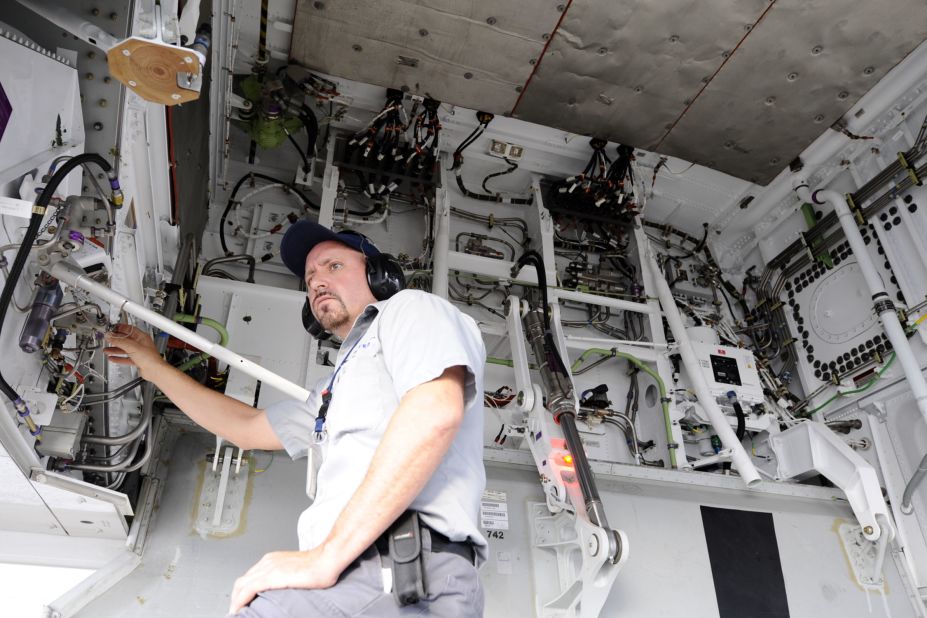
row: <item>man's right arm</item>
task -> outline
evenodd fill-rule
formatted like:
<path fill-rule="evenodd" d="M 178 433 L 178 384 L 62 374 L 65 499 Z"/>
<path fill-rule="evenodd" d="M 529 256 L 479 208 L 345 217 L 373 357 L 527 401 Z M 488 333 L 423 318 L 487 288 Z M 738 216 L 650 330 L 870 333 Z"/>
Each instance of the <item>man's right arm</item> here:
<path fill-rule="evenodd" d="M 271 426 L 265 412 L 232 398 L 205 387 L 163 360 L 150 337 L 138 329 L 127 325 L 119 325 L 115 331 L 106 335 L 109 346 L 104 350 L 111 363 L 136 366 L 142 378 L 153 383 L 181 410 L 195 422 L 209 431 L 230 441 L 243 449 L 279 450 L 284 447 Z"/>

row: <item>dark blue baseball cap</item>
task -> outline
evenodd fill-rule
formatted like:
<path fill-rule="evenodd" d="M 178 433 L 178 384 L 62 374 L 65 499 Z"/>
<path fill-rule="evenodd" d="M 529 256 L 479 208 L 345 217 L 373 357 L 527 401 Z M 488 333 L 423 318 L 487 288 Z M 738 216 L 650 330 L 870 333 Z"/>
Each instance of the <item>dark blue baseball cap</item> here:
<path fill-rule="evenodd" d="M 334 241 L 339 242 L 369 257 L 379 255 L 379 251 L 365 235 L 349 230 L 343 230 L 337 233 L 317 223 L 307 220 L 299 220 L 288 228 L 280 244 L 280 255 L 283 262 L 291 271 L 302 279 L 305 277 L 305 263 L 308 253 L 319 243 L 327 241 Z"/>

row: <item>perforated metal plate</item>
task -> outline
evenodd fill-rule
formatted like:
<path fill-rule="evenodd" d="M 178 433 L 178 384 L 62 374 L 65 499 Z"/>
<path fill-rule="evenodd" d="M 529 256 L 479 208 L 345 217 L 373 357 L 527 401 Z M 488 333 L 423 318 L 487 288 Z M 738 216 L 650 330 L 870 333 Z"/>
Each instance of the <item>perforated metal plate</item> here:
<path fill-rule="evenodd" d="M 400 0 L 342 0 L 337 2 L 316 0 L 298 2 L 290 57 L 303 65 L 334 75 L 382 86 L 407 89 L 415 93 L 428 94 L 442 101 L 499 114 L 511 110 L 519 95 L 518 90 L 529 77 L 545 43 L 544 36 L 552 31 L 560 16 L 556 2 L 549 0 L 528 0 L 486 3 L 443 0 L 404 1 Z"/>
<path fill-rule="evenodd" d="M 618 3 L 607 0 L 501 0 L 491 3 L 441 1 L 357 0 L 339 2 L 299 0 L 290 57 L 308 67 L 350 79 L 429 94 L 445 102 L 498 113 L 509 112 L 521 119 L 582 134 L 592 134 L 702 164 L 763 185 L 845 112 L 886 73 L 927 37 L 927 25 L 919 0 L 841 3 L 818 0 L 748 0 L 707 3 L 690 0 L 631 1 Z"/>

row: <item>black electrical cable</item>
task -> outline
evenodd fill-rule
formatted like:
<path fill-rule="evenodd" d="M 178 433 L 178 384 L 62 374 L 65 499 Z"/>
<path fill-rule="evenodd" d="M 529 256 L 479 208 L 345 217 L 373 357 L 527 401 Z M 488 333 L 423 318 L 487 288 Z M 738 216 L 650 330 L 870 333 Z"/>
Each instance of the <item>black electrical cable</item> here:
<path fill-rule="evenodd" d="M 491 193 L 487 186 L 488 181 L 494 178 L 510 174 L 518 168 L 518 164 L 506 158 L 502 159 L 509 165 L 508 169 L 500 172 L 491 173 L 484 178 L 481 185 L 485 193 L 489 194 Z"/>
<path fill-rule="evenodd" d="M 745 426 L 746 418 L 742 407 L 739 401 L 735 400 L 732 405 L 737 419 L 736 436 L 739 442 L 745 438 Z"/>
<path fill-rule="evenodd" d="M 220 218 L 219 225 L 219 229 L 220 243 L 224 254 L 227 256 L 233 254 L 228 249 L 225 237 L 225 226 L 227 218 L 235 202 L 235 197 L 237 193 L 246 180 L 258 178 L 266 181 L 283 185 L 296 194 L 303 202 L 305 209 L 318 212 L 321 208 L 309 200 L 307 196 L 291 183 L 274 178 L 270 176 L 255 172 L 249 172 L 237 181 L 230 195 L 225 208 Z"/>
<path fill-rule="evenodd" d="M 304 174 L 308 174 L 310 170 L 310 164 L 306 154 L 299 145 L 295 139 L 292 134 L 287 131 L 286 133 L 287 137 L 290 142 L 298 152 L 303 163 L 303 167 L 302 167 Z"/>
<path fill-rule="evenodd" d="M 112 168 L 108 162 L 98 154 L 86 153 L 75 156 L 64 162 L 47 183 L 34 206 L 32 215 L 24 237 L 5 282 L 4 288 L 0 297 L 0 330 L 1 332 L 14 290 L 26 263 L 48 205 L 58 186 L 71 171 L 85 163 L 94 163 L 98 165 L 110 176 L 111 184 L 118 189 L 118 183 L 111 174 Z M 17 393 L 0 373 L 0 390 L 13 402 L 20 400 Z"/>

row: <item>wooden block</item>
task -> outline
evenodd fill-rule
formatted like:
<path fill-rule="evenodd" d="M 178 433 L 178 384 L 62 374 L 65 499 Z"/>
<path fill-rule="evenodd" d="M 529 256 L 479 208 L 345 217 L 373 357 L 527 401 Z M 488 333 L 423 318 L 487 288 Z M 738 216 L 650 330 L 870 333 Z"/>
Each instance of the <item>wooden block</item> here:
<path fill-rule="evenodd" d="M 202 69 L 198 56 L 192 50 L 160 42 L 133 37 L 119 43 L 107 52 L 110 74 L 146 100 L 166 105 L 175 105 L 198 99 L 200 92 L 178 86 L 177 74 L 191 74 L 198 77 Z M 185 75 L 180 79 L 186 79 Z"/>

